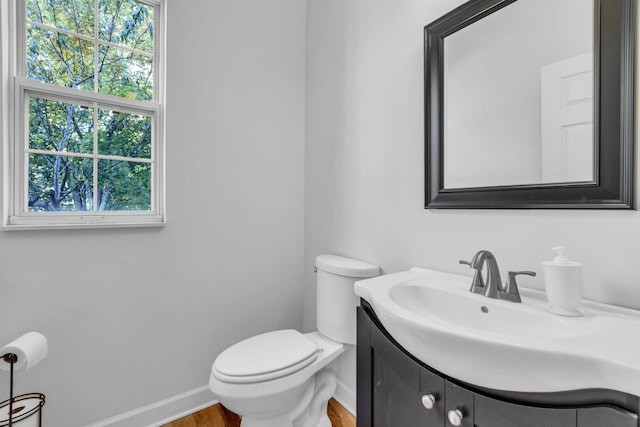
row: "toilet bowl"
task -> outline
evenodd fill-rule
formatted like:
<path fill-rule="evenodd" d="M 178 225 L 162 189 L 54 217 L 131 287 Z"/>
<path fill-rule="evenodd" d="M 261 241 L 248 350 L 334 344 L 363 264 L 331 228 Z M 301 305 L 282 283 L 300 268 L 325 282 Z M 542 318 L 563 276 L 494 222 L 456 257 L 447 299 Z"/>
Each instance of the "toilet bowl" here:
<path fill-rule="evenodd" d="M 269 378 L 251 380 L 250 375 L 239 375 L 235 378 L 227 374 L 221 374 L 220 370 L 226 368 L 224 364 L 214 363 L 209 384 L 221 403 L 232 411 L 243 416 L 242 427 L 255 426 L 293 427 L 295 419 L 304 415 L 304 411 L 310 406 L 311 401 L 305 401 L 304 396 L 310 394 L 315 395 L 323 387 L 330 389 L 324 405 L 335 391 L 335 375 L 329 369 L 320 382 L 315 375 L 339 356 L 344 350 L 344 345 L 325 338 L 316 332 L 305 334 L 291 330 L 287 331 L 299 334 L 300 341 L 304 340 L 315 348 L 313 360 L 309 363 L 298 364 L 299 369 L 292 368 L 284 363 L 281 369 L 254 375 L 257 377 L 264 376 Z M 271 333 L 266 333 L 235 344 L 255 355 L 259 355 L 261 350 L 250 351 L 254 344 L 253 339 L 260 343 L 263 338 L 273 338 Z M 255 419 L 265 422 L 249 421 Z M 318 423 L 309 426 L 322 425 Z M 321 401 L 315 405 L 322 405 Z"/>
<path fill-rule="evenodd" d="M 355 344 L 357 296 L 353 293 L 353 283 L 362 278 L 379 275 L 379 268 L 372 264 L 335 255 L 320 255 L 316 258 L 317 316 L 318 331 L 306 334 L 290 329 L 269 332 L 246 339 L 237 343 L 220 353 L 213 364 L 209 382 L 210 388 L 224 406 L 242 416 L 241 427 L 331 427 L 327 412 L 327 403 L 336 390 L 336 375 L 329 365 L 351 345 Z"/>

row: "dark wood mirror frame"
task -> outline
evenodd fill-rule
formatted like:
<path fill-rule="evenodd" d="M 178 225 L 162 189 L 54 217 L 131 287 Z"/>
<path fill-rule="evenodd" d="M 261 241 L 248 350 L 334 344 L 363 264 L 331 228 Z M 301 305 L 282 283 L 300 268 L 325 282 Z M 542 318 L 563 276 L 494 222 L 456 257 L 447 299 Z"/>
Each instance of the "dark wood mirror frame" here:
<path fill-rule="evenodd" d="M 471 0 L 424 27 L 425 47 L 425 152 L 426 208 L 475 209 L 634 209 L 634 178 L 635 138 L 634 119 L 636 51 L 636 0 L 594 0 L 594 139 L 596 166 L 594 183 L 527 185 L 444 189 L 444 38 L 518 0 Z"/>

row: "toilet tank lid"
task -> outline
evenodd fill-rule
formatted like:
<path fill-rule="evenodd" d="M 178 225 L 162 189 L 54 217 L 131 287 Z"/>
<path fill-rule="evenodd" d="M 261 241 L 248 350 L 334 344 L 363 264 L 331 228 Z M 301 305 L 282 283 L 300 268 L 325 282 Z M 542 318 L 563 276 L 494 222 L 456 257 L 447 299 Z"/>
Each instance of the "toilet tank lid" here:
<path fill-rule="evenodd" d="M 324 254 L 316 256 L 316 267 L 321 270 L 326 272 L 348 277 L 354 277 L 361 278 L 378 276 L 380 271 L 378 266 L 367 262 L 341 256 L 332 254 Z"/>

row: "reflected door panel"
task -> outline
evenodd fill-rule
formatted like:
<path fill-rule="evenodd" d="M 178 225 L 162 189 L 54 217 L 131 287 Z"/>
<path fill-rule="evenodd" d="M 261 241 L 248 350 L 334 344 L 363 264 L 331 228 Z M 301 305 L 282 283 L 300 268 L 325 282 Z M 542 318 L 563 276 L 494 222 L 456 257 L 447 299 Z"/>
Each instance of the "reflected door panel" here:
<path fill-rule="evenodd" d="M 593 54 L 583 54 L 542 67 L 541 72 L 541 124 L 542 128 L 541 157 L 542 183 L 577 182 L 592 182 L 594 178 L 594 170 L 593 119 L 594 115 L 593 102 Z"/>

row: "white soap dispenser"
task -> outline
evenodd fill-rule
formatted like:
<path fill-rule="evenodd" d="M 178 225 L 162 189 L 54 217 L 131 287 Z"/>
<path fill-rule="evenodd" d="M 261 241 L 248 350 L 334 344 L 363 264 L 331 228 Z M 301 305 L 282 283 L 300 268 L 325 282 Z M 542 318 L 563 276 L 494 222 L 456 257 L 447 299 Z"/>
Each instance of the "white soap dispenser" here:
<path fill-rule="evenodd" d="M 575 262 L 569 260 L 565 253 L 566 248 L 560 246 L 551 248 L 558 254 L 552 261 L 546 261 L 542 262 L 544 277 L 545 288 L 548 300 L 550 304 L 549 311 L 564 316 L 583 316 L 579 308 L 581 297 L 582 264 Z"/>

